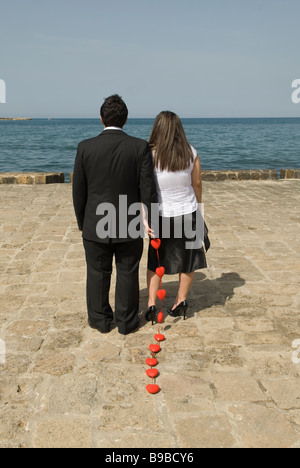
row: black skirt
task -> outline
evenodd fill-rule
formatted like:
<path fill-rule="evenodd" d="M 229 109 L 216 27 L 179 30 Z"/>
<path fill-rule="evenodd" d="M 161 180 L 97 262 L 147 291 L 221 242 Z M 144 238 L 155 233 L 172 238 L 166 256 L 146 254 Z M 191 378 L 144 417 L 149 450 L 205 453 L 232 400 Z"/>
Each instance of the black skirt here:
<path fill-rule="evenodd" d="M 203 247 L 204 235 L 204 226 L 197 216 L 197 211 L 191 214 L 170 218 L 159 217 L 159 237 L 161 241 L 161 245 L 158 251 L 160 261 L 158 261 L 157 250 L 151 246 L 151 242 L 149 242 L 148 259 L 148 269 L 154 273 L 159 264 L 165 268 L 165 274 L 172 275 L 182 273 L 191 273 L 200 269 L 207 268 L 206 255 Z"/>

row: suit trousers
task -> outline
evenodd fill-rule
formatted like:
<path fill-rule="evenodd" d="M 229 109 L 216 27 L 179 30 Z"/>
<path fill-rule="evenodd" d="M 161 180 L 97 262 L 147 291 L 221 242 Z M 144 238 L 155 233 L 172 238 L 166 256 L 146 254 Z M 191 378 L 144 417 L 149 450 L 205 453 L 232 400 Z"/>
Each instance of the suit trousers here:
<path fill-rule="evenodd" d="M 83 239 L 87 265 L 87 304 L 89 325 L 103 333 L 108 333 L 113 319 L 113 311 L 109 302 L 109 295 L 113 266 L 113 257 L 115 257 L 116 271 L 115 304 L 115 318 L 119 333 L 125 335 L 136 329 L 139 324 L 138 314 L 139 312 L 139 265 L 143 251 L 143 239 L 139 239 L 125 242 L 110 243 L 109 244 L 91 241 Z"/>

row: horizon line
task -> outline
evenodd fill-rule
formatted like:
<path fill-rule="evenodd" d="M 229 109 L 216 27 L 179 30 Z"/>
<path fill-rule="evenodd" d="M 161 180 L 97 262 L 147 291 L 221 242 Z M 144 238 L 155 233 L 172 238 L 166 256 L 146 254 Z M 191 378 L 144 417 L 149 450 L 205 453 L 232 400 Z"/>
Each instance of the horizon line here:
<path fill-rule="evenodd" d="M 248 116 L 240 117 L 236 116 L 226 117 L 181 117 L 180 116 L 181 120 L 190 119 L 204 119 L 208 120 L 221 119 L 299 119 L 300 115 L 298 116 L 263 116 L 255 117 L 251 116 L 247 117 Z M 5 116 L 7 117 L 0 117 L 0 119 L 15 119 L 19 118 L 20 119 L 27 118 L 33 120 L 66 120 L 64 119 L 73 120 L 101 120 L 97 117 L 50 117 L 52 116 L 44 117 L 11 117 Z M 157 117 L 129 117 L 127 121 L 134 120 L 153 120 Z"/>

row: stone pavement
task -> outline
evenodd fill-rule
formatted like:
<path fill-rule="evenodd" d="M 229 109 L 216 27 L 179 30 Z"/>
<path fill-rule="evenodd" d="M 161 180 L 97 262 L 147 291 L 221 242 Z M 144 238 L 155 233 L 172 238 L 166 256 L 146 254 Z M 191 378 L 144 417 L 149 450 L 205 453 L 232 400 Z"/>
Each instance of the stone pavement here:
<path fill-rule="evenodd" d="M 38 185 L 0 185 L 1 222 L 0 235 L 0 341 L 2 348 L 0 371 L 0 447 L 52 448 L 63 447 L 125 448 L 136 447 L 165 448 L 228 447 L 300 447 L 300 340 L 300 286 L 300 180 L 274 181 L 222 182 L 204 182 L 204 200 L 212 247 L 208 255 L 209 269 L 198 272 L 190 294 L 189 320 L 166 318 L 163 329 L 167 339 L 158 358 L 160 394 L 153 396 L 144 390 L 150 379 L 146 375 L 145 359 L 151 355 L 148 348 L 158 327 L 145 322 L 143 317 L 147 306 L 146 275 L 146 241 L 140 276 L 141 281 L 140 330 L 130 336 L 120 336 L 115 327 L 107 336 L 87 327 L 85 301 L 85 262 L 81 240 L 73 214 L 70 184 Z M 164 277 L 167 294 L 164 307 L 172 305 L 177 285 L 177 277 Z M 111 299 L 114 304 L 114 290 L 112 286 Z"/>

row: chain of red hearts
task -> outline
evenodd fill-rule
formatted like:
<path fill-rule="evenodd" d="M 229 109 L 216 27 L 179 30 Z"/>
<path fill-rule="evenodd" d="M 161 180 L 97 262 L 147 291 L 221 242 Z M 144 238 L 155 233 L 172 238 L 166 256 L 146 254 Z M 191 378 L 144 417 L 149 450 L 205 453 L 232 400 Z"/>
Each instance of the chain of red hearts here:
<path fill-rule="evenodd" d="M 165 273 L 165 268 L 161 266 L 160 261 L 159 253 L 159 249 L 161 245 L 161 239 L 152 239 L 151 242 L 151 246 L 156 249 L 159 267 L 156 269 L 156 273 L 160 278 L 160 288 L 157 293 L 157 295 L 161 302 L 161 309 L 158 315 L 157 319 L 159 324 L 158 333 L 154 337 L 157 343 L 149 345 L 149 348 L 152 354 L 152 357 L 146 359 L 146 364 L 151 368 L 146 371 L 147 376 L 152 379 L 152 383 L 146 386 L 147 391 L 152 394 L 156 394 L 160 391 L 160 387 L 154 382 L 159 373 L 156 367 L 159 364 L 156 355 L 161 351 L 161 347 L 159 343 L 165 340 L 165 336 L 161 332 L 161 325 L 163 321 L 164 317 L 162 310 L 162 303 L 166 295 L 166 290 L 163 289 L 162 280 Z"/>

